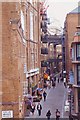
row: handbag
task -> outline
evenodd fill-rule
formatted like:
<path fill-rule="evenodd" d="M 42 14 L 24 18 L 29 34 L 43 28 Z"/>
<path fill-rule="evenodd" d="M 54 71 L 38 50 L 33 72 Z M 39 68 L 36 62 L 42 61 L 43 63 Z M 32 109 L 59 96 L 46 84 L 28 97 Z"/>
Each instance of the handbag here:
<path fill-rule="evenodd" d="M 57 112 L 56 115 L 60 117 L 60 112 Z"/>

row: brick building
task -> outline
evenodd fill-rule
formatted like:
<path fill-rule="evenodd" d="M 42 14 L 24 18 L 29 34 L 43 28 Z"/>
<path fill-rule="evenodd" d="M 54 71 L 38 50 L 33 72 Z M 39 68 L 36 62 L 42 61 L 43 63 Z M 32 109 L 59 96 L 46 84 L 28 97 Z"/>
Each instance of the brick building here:
<path fill-rule="evenodd" d="M 71 109 L 71 113 L 74 119 L 75 118 L 76 120 L 76 117 L 80 118 L 79 114 L 80 116 L 80 26 L 77 27 L 77 32 L 75 32 L 75 34 L 73 38 L 73 42 L 71 44 L 71 56 L 72 70 L 70 73 L 70 84 L 72 87 L 71 86 L 72 89 L 70 95 L 70 99 Z"/>
<path fill-rule="evenodd" d="M 79 24 L 80 10 L 80 6 L 74 9 L 74 10 L 67 14 L 64 27 L 65 29 L 65 39 L 66 37 L 65 44 L 65 49 L 66 47 L 65 52 L 66 52 L 65 55 L 66 67 L 66 71 L 68 75 L 71 68 L 71 64 L 70 55 L 70 50 L 71 42 L 73 41 L 73 37 L 76 30 L 76 25 L 77 27 L 80 23 Z"/>
<path fill-rule="evenodd" d="M 1 65 L 0 70 L 0 103 L 2 102 L 2 24 L 0 24 L 0 29 L 1 27 L 0 32 L 0 67 Z M 0 18 L 2 18 L 2 10 L 1 12 L 2 8 L 2 3 L 0 3 Z M 1 120 L 1 115 L 2 105 L 0 104 L 0 118 Z"/>
<path fill-rule="evenodd" d="M 0 78 L 0 83 L 1 81 L 0 88 L 0 108 L 2 108 L 2 111 L 1 110 L 0 113 L 1 114 L 0 116 L 4 117 L 4 113 L 8 114 L 7 113 L 7 111 L 12 114 L 13 117 L 14 115 L 14 118 L 24 117 L 26 108 L 26 105 L 24 101 L 25 96 L 29 93 L 32 95 L 32 93 L 36 88 L 38 85 L 39 77 L 40 57 L 40 23 L 39 18 L 40 20 L 39 13 L 39 2 L 36 0 L 34 2 L 30 0 L 29 2 L 29 0 L 25 2 L 6 2 L 0 3 L 0 12 L 2 12 L 2 17 L 0 16 L 2 18 L 0 22 L 0 27 L 2 24 L 2 33 L 0 36 L 2 44 L 0 44 L 2 48 L 2 52 L 0 52 L 0 56 L 3 58 L 0 60 L 0 64 L 2 63 L 2 68 L 0 71 L 0 75 L 2 71 L 2 78 Z M 2 112 L 3 110 L 4 111 L 3 115 Z"/>

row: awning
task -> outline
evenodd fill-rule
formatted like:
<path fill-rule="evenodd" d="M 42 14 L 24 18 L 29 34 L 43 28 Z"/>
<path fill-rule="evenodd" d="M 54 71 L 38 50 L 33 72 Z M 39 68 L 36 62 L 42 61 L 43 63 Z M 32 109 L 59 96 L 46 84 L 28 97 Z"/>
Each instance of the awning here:
<path fill-rule="evenodd" d="M 44 90 L 42 88 L 37 88 L 36 90 L 40 91 Z"/>
<path fill-rule="evenodd" d="M 73 85 L 74 88 L 80 88 L 80 86 L 78 85 Z"/>
<path fill-rule="evenodd" d="M 32 95 L 30 94 L 28 94 L 23 97 L 25 97 L 25 101 L 32 102 Z"/>
<path fill-rule="evenodd" d="M 74 118 L 76 120 L 77 119 L 78 120 L 80 118 L 78 113 L 74 113 L 73 115 L 72 113 L 72 118 Z"/>
<path fill-rule="evenodd" d="M 30 105 L 31 105 L 32 102 L 30 100 L 27 100 L 26 99 L 25 104 Z"/>
<path fill-rule="evenodd" d="M 27 98 L 32 98 L 32 95 L 31 94 L 27 94 L 23 96 Z"/>

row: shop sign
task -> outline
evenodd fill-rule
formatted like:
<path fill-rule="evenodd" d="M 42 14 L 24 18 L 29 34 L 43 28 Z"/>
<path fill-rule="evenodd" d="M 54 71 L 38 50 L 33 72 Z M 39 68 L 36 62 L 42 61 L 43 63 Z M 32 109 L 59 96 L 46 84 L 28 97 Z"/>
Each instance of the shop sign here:
<path fill-rule="evenodd" d="M 13 111 L 11 110 L 7 110 L 9 111 L 2 111 L 2 118 L 13 118 Z"/>

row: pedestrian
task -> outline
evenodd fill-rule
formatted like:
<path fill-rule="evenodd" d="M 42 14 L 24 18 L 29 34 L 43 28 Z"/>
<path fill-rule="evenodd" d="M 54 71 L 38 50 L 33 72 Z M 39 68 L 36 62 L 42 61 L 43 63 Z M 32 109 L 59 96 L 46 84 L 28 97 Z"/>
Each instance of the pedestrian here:
<path fill-rule="evenodd" d="M 39 117 L 41 114 L 42 107 L 40 103 L 38 103 L 37 108 Z"/>
<path fill-rule="evenodd" d="M 48 85 L 49 90 L 51 87 L 50 82 Z"/>
<path fill-rule="evenodd" d="M 46 99 L 47 93 L 45 91 L 43 92 L 44 102 Z"/>
<path fill-rule="evenodd" d="M 53 88 L 54 88 L 56 84 L 55 85 L 55 81 L 52 81 L 52 84 Z"/>
<path fill-rule="evenodd" d="M 64 85 L 66 89 L 66 78 L 64 78 Z"/>
<path fill-rule="evenodd" d="M 59 82 L 59 77 L 58 79 L 58 84 Z"/>
<path fill-rule="evenodd" d="M 31 108 L 32 115 L 34 115 L 35 108 L 35 104 L 33 102 Z"/>
<path fill-rule="evenodd" d="M 60 116 L 60 112 L 57 108 L 56 110 L 56 120 L 59 120 Z"/>
<path fill-rule="evenodd" d="M 48 120 L 50 120 L 51 113 L 49 109 L 48 112 L 46 114 Z"/>
<path fill-rule="evenodd" d="M 56 77 L 54 77 L 54 81 L 56 82 Z"/>

